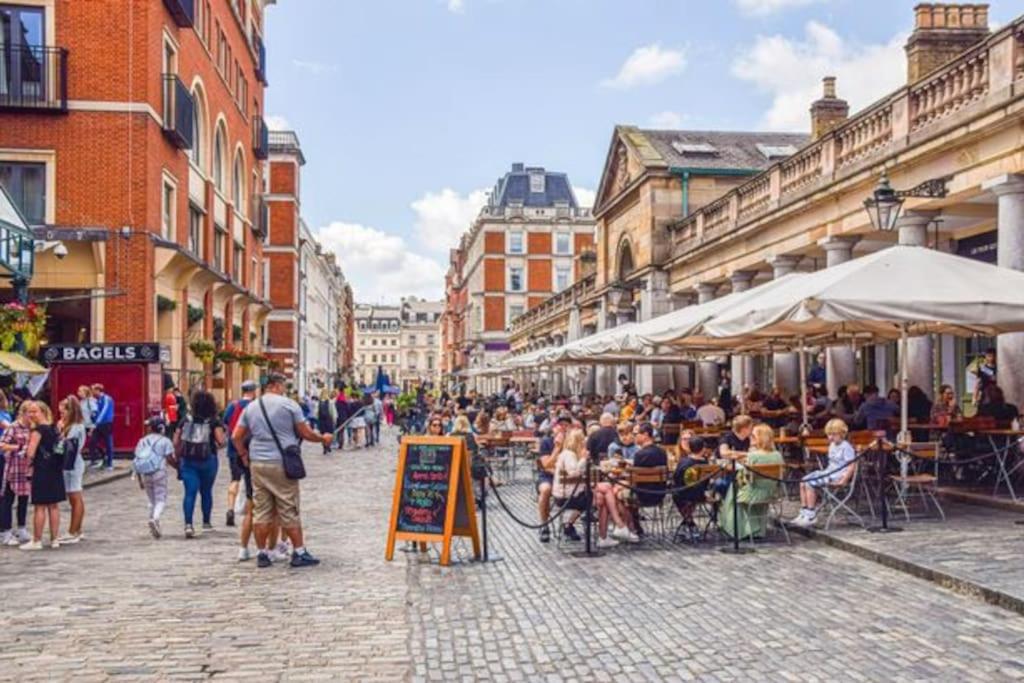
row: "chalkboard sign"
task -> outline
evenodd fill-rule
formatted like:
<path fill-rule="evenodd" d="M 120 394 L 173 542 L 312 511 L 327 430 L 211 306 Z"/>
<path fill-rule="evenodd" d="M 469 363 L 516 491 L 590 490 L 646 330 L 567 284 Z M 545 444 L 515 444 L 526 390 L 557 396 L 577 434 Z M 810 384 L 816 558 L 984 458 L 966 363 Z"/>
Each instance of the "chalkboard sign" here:
<path fill-rule="evenodd" d="M 428 542 L 442 542 L 441 565 L 449 564 L 452 536 L 466 536 L 471 538 L 475 556 L 480 557 L 479 535 L 477 531 L 475 506 L 464 440 L 454 437 L 407 437 L 402 440 L 396 471 L 396 478 L 385 558 L 392 560 L 396 540 L 417 541 L 421 550 L 425 550 Z"/>
<path fill-rule="evenodd" d="M 450 494 L 451 468 L 454 447 L 450 445 L 434 444 L 410 444 L 406 450 L 397 524 L 398 531 L 443 535 L 444 531 Z"/>

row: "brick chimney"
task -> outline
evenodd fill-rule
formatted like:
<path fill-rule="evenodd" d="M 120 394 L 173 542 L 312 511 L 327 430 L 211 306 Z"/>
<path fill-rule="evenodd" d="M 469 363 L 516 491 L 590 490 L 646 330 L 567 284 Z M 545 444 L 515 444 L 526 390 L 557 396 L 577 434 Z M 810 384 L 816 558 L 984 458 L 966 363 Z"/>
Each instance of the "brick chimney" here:
<path fill-rule="evenodd" d="M 823 80 L 823 97 L 812 103 L 810 110 L 812 139 L 816 140 L 846 120 L 849 114 L 849 106 L 848 102 L 836 96 L 836 77 L 827 75 Z"/>
<path fill-rule="evenodd" d="M 908 84 L 913 84 L 931 72 L 952 60 L 969 48 L 989 35 L 987 4 L 958 4 L 922 3 L 915 6 L 915 27 L 905 47 L 908 61 Z"/>

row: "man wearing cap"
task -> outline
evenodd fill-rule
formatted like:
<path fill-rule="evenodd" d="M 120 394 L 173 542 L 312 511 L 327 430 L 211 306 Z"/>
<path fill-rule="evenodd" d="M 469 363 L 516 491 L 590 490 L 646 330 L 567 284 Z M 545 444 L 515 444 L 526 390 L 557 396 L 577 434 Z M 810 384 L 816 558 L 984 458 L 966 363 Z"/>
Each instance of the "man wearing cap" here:
<path fill-rule="evenodd" d="M 320 562 L 305 549 L 300 514 L 299 481 L 286 476 L 281 451 L 300 444 L 304 440 L 330 445 L 332 434 L 322 435 L 312 429 L 306 421 L 299 405 L 285 396 L 287 377 L 273 372 L 268 378 L 263 396 L 251 402 L 244 410 L 231 436 L 242 463 L 249 465 L 253 490 L 254 530 L 259 551 L 257 565 L 261 568 L 269 567 L 272 563 L 267 545 L 272 525 L 277 521 L 292 543 L 293 550 L 290 565 L 294 567 L 314 566 Z"/>
<path fill-rule="evenodd" d="M 245 500 L 252 501 L 252 487 L 249 469 L 241 463 L 233 441 L 229 439 L 227 449 L 231 478 L 231 482 L 228 487 L 228 501 L 226 517 L 226 526 L 234 526 L 236 514 L 239 512 L 237 502 L 240 481 L 244 479 L 245 483 Z M 242 397 L 229 403 L 224 414 L 224 425 L 228 434 L 233 434 L 236 427 L 246 406 L 254 400 L 257 388 L 257 383 L 251 380 L 245 380 L 241 385 Z M 249 559 L 248 547 L 248 538 L 251 534 L 243 521 L 242 548 L 239 557 L 240 561 Z"/>

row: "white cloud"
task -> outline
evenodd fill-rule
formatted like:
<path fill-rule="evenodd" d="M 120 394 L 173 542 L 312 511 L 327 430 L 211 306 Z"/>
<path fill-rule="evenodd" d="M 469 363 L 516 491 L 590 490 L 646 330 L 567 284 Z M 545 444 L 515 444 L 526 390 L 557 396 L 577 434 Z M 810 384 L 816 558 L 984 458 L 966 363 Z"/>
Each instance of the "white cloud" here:
<path fill-rule="evenodd" d="M 270 115 L 266 117 L 265 122 L 267 126 L 270 130 L 280 131 L 285 130 L 291 130 L 291 127 L 288 121 L 284 116 L 276 115 Z"/>
<path fill-rule="evenodd" d="M 663 49 L 658 42 L 650 45 L 637 48 L 625 61 L 614 78 L 604 80 L 601 84 L 605 87 L 623 89 L 643 85 L 649 85 L 657 83 L 682 72 L 686 66 L 686 57 L 683 50 L 671 49 Z"/>
<path fill-rule="evenodd" d="M 587 208 L 593 207 L 596 197 L 596 192 L 593 190 L 577 186 L 573 186 L 573 191 L 580 207 Z"/>
<path fill-rule="evenodd" d="M 438 192 L 427 192 L 420 198 L 412 202 L 411 207 L 416 215 L 415 225 L 417 240 L 424 248 L 439 253 L 446 253 L 451 248 L 457 246 L 460 236 L 468 229 L 487 199 L 487 190 L 482 189 L 471 192 L 466 196 L 450 188 L 445 188 Z"/>
<path fill-rule="evenodd" d="M 811 20 L 805 27 L 805 34 L 802 40 L 791 39 L 781 35 L 759 36 L 752 47 L 741 54 L 732 65 L 733 76 L 752 84 L 759 90 L 773 96 L 772 104 L 762 118 L 761 126 L 774 130 L 809 130 L 808 108 L 812 102 L 822 96 L 821 79 L 827 75 L 837 76 L 837 94 L 851 104 L 851 114 L 905 83 L 905 34 L 896 35 L 888 43 L 862 45 L 849 42 L 829 27 Z"/>
<path fill-rule="evenodd" d="M 321 75 L 325 73 L 330 73 L 338 70 L 338 65 L 314 61 L 301 60 L 297 59 L 292 59 L 292 65 L 301 70 L 306 71 L 313 75 Z"/>
<path fill-rule="evenodd" d="M 749 15 L 766 15 L 792 8 L 801 7 L 817 3 L 828 1 L 826 0 L 735 0 L 735 3 L 742 13 Z"/>
<path fill-rule="evenodd" d="M 447 0 L 447 8 L 449 12 L 456 13 L 460 13 L 464 12 L 465 6 L 464 0 Z"/>
<path fill-rule="evenodd" d="M 650 126 L 655 129 L 678 129 L 682 127 L 686 117 L 678 112 L 670 111 L 662 111 L 651 116 L 649 120 Z"/>
<path fill-rule="evenodd" d="M 354 223 L 333 222 L 317 231 L 318 239 L 326 249 L 335 253 L 346 277 L 352 286 L 355 298 L 360 302 L 375 303 L 397 303 L 402 296 L 413 295 L 434 299 L 443 298 L 445 268 L 437 261 L 418 253 L 401 236 L 390 234 L 376 228 Z"/>

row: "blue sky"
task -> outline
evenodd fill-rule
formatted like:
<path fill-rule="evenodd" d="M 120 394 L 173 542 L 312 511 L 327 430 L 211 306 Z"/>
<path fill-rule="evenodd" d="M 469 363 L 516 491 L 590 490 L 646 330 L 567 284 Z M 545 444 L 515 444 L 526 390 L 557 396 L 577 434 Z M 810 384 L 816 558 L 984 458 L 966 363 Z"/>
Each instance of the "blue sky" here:
<path fill-rule="evenodd" d="M 567 172 L 585 202 L 597 185 L 613 126 L 618 123 L 667 128 L 807 130 L 807 106 L 819 94 L 822 75 L 838 75 L 838 91 L 857 110 L 904 82 L 903 43 L 912 26 L 914 0 L 430 0 L 281 0 L 268 10 L 269 89 L 266 110 L 273 126 L 297 130 L 308 162 L 302 176 L 302 210 L 308 224 L 338 256 L 360 302 L 392 301 L 405 294 L 441 297 L 448 250 L 478 210 L 484 192 L 515 160 Z M 993 0 L 990 20 L 995 25 L 1012 19 L 1016 2 Z"/>

